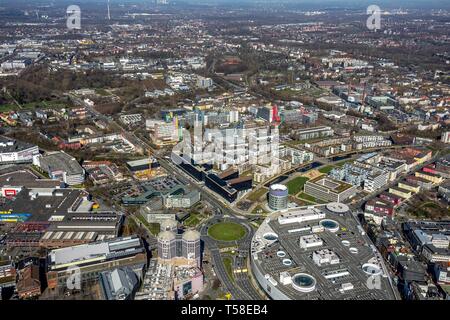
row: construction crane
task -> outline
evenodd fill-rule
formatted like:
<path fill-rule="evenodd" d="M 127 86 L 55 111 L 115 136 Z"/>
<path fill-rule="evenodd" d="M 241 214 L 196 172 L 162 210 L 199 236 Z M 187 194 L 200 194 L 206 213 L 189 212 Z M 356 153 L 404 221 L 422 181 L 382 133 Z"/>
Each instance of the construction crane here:
<path fill-rule="evenodd" d="M 152 174 L 152 157 L 151 159 L 152 153 L 150 149 L 147 149 L 148 157 L 148 169 L 146 171 L 146 176 L 147 178 L 151 178 Z"/>

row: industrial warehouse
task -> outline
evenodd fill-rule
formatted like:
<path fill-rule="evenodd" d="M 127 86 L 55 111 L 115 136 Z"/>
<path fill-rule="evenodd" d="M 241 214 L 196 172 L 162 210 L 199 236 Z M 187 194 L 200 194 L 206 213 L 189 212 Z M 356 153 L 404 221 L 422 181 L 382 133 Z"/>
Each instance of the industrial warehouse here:
<path fill-rule="evenodd" d="M 64 188 L 64 184 L 61 180 L 40 179 L 33 172 L 26 168 L 18 166 L 0 171 L 0 185 L 1 189 L 0 202 L 0 222 L 8 223 L 9 229 L 8 236 L 5 241 L 6 249 L 15 254 L 19 254 L 35 252 L 41 248 L 54 249 L 113 238 L 118 236 L 123 220 L 123 215 L 112 210 L 93 210 L 95 204 L 91 199 L 89 193 L 82 189 Z"/>
<path fill-rule="evenodd" d="M 369 246 L 366 240 L 364 231 L 359 227 L 348 206 L 340 203 L 329 203 L 324 205 L 294 208 L 278 211 L 267 217 L 253 236 L 251 247 L 251 270 L 258 283 L 268 296 L 277 300 L 342 300 L 359 299 L 363 300 L 380 299 L 394 299 L 394 297 L 383 267 L 375 254 L 376 249 Z"/>

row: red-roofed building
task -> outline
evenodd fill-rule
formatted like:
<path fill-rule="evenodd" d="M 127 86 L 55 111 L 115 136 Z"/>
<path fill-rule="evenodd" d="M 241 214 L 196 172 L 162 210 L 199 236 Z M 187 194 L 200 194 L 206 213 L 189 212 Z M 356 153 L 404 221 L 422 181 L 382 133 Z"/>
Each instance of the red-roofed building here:
<path fill-rule="evenodd" d="M 385 216 L 392 216 L 394 213 L 394 205 L 391 203 L 387 201 L 380 198 L 375 198 L 377 199 L 372 199 L 365 203 L 365 211 L 373 212 Z"/>

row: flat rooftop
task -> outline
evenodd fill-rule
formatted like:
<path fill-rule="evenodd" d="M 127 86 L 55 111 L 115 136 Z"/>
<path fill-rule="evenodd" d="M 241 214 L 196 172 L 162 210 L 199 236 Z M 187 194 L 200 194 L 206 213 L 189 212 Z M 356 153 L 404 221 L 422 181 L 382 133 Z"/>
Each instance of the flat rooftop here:
<path fill-rule="evenodd" d="M 313 209 L 326 217 L 322 218 L 290 224 L 280 224 L 278 218 L 284 211 L 275 212 L 265 219 L 253 236 L 251 247 L 252 271 L 254 275 L 256 267 L 264 279 L 289 299 L 296 300 L 378 300 L 395 299 L 386 277 L 381 276 L 381 290 L 369 290 L 366 284 L 370 276 L 361 268 L 365 264 L 377 264 L 374 249 L 362 234 L 361 229 L 348 207 L 327 204 L 306 208 L 299 208 L 300 211 L 308 211 Z M 314 278 L 316 282 L 314 289 L 307 291 L 298 291 L 292 283 L 283 283 L 282 278 L 286 276 L 291 277 L 294 283 L 294 275 L 305 274 Z M 319 265 L 313 259 L 313 253 L 319 250 L 325 250 L 335 254 L 339 258 L 332 262 L 323 262 Z M 300 238 L 313 236 L 321 239 L 315 246 L 301 248 L 299 242 Z M 349 284 L 354 287 L 349 290 L 341 290 Z M 262 285 L 263 289 L 268 285 Z"/>
<path fill-rule="evenodd" d="M 24 170 L 20 170 L 2 173 L 0 172 L 0 187 L 9 186 L 21 187 L 30 188 L 58 188 L 61 186 L 61 182 L 56 180 L 48 179 L 41 179 L 30 171 L 26 169 L 22 169 Z"/>
<path fill-rule="evenodd" d="M 304 128 L 296 130 L 296 133 L 306 133 L 311 132 L 324 131 L 328 131 L 333 129 L 331 127 L 323 126 L 317 126 L 319 127 Z"/>
<path fill-rule="evenodd" d="M 126 163 L 128 167 L 134 167 L 146 165 L 151 166 L 151 164 L 155 162 L 156 160 L 153 158 L 143 158 L 145 159 L 141 159 L 129 161 Z"/>
<path fill-rule="evenodd" d="M 3 136 L 0 136 L 0 153 L 10 153 L 17 152 L 31 148 L 36 146 L 26 142 L 22 142 L 17 140 L 8 138 Z"/>
<path fill-rule="evenodd" d="M 41 165 L 48 168 L 46 169 L 51 172 L 58 171 L 65 171 L 68 175 L 72 175 L 83 174 L 84 170 L 75 158 L 63 152 L 52 152 L 54 153 L 49 153 L 43 156 L 40 160 Z"/>
<path fill-rule="evenodd" d="M 143 251 L 144 249 L 140 240 L 137 236 L 131 236 L 129 237 L 119 238 L 87 244 L 80 245 L 53 250 L 49 254 L 49 264 L 52 269 L 56 269 L 65 265 L 74 263 L 79 264 L 86 263 L 95 260 L 106 260 L 123 255 L 133 255 Z"/>
<path fill-rule="evenodd" d="M 65 215 L 72 209 L 74 205 L 86 195 L 85 191 L 77 189 L 48 189 L 46 193 L 39 194 L 39 191 L 35 191 L 34 189 L 22 189 L 14 198 L 8 199 L 6 198 L 0 202 L 0 211 L 10 211 L 13 213 L 24 213 L 31 214 L 29 221 L 48 221 L 52 215 Z M 33 192 L 38 194 L 33 200 L 29 193 Z"/>
<path fill-rule="evenodd" d="M 322 175 L 308 181 L 305 183 L 310 183 L 322 186 L 334 192 L 339 193 L 340 193 L 352 187 L 352 185 L 342 181 L 336 180 L 326 176 L 327 175 Z"/>

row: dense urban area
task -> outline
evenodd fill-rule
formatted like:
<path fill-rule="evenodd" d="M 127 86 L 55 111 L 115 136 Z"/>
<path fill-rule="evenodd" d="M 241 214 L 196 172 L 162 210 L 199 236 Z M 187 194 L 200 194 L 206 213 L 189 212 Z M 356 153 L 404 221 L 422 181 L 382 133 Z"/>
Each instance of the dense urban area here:
<path fill-rule="evenodd" d="M 98 0 L 87 1 L 3 0 L 0 9 L 0 298 L 9 300 L 450 300 L 450 8 L 399 6 L 382 0 L 380 28 L 370 28 L 366 4 L 349 6 L 302 5 L 293 1 L 260 5 L 249 2 L 144 1 Z"/>

